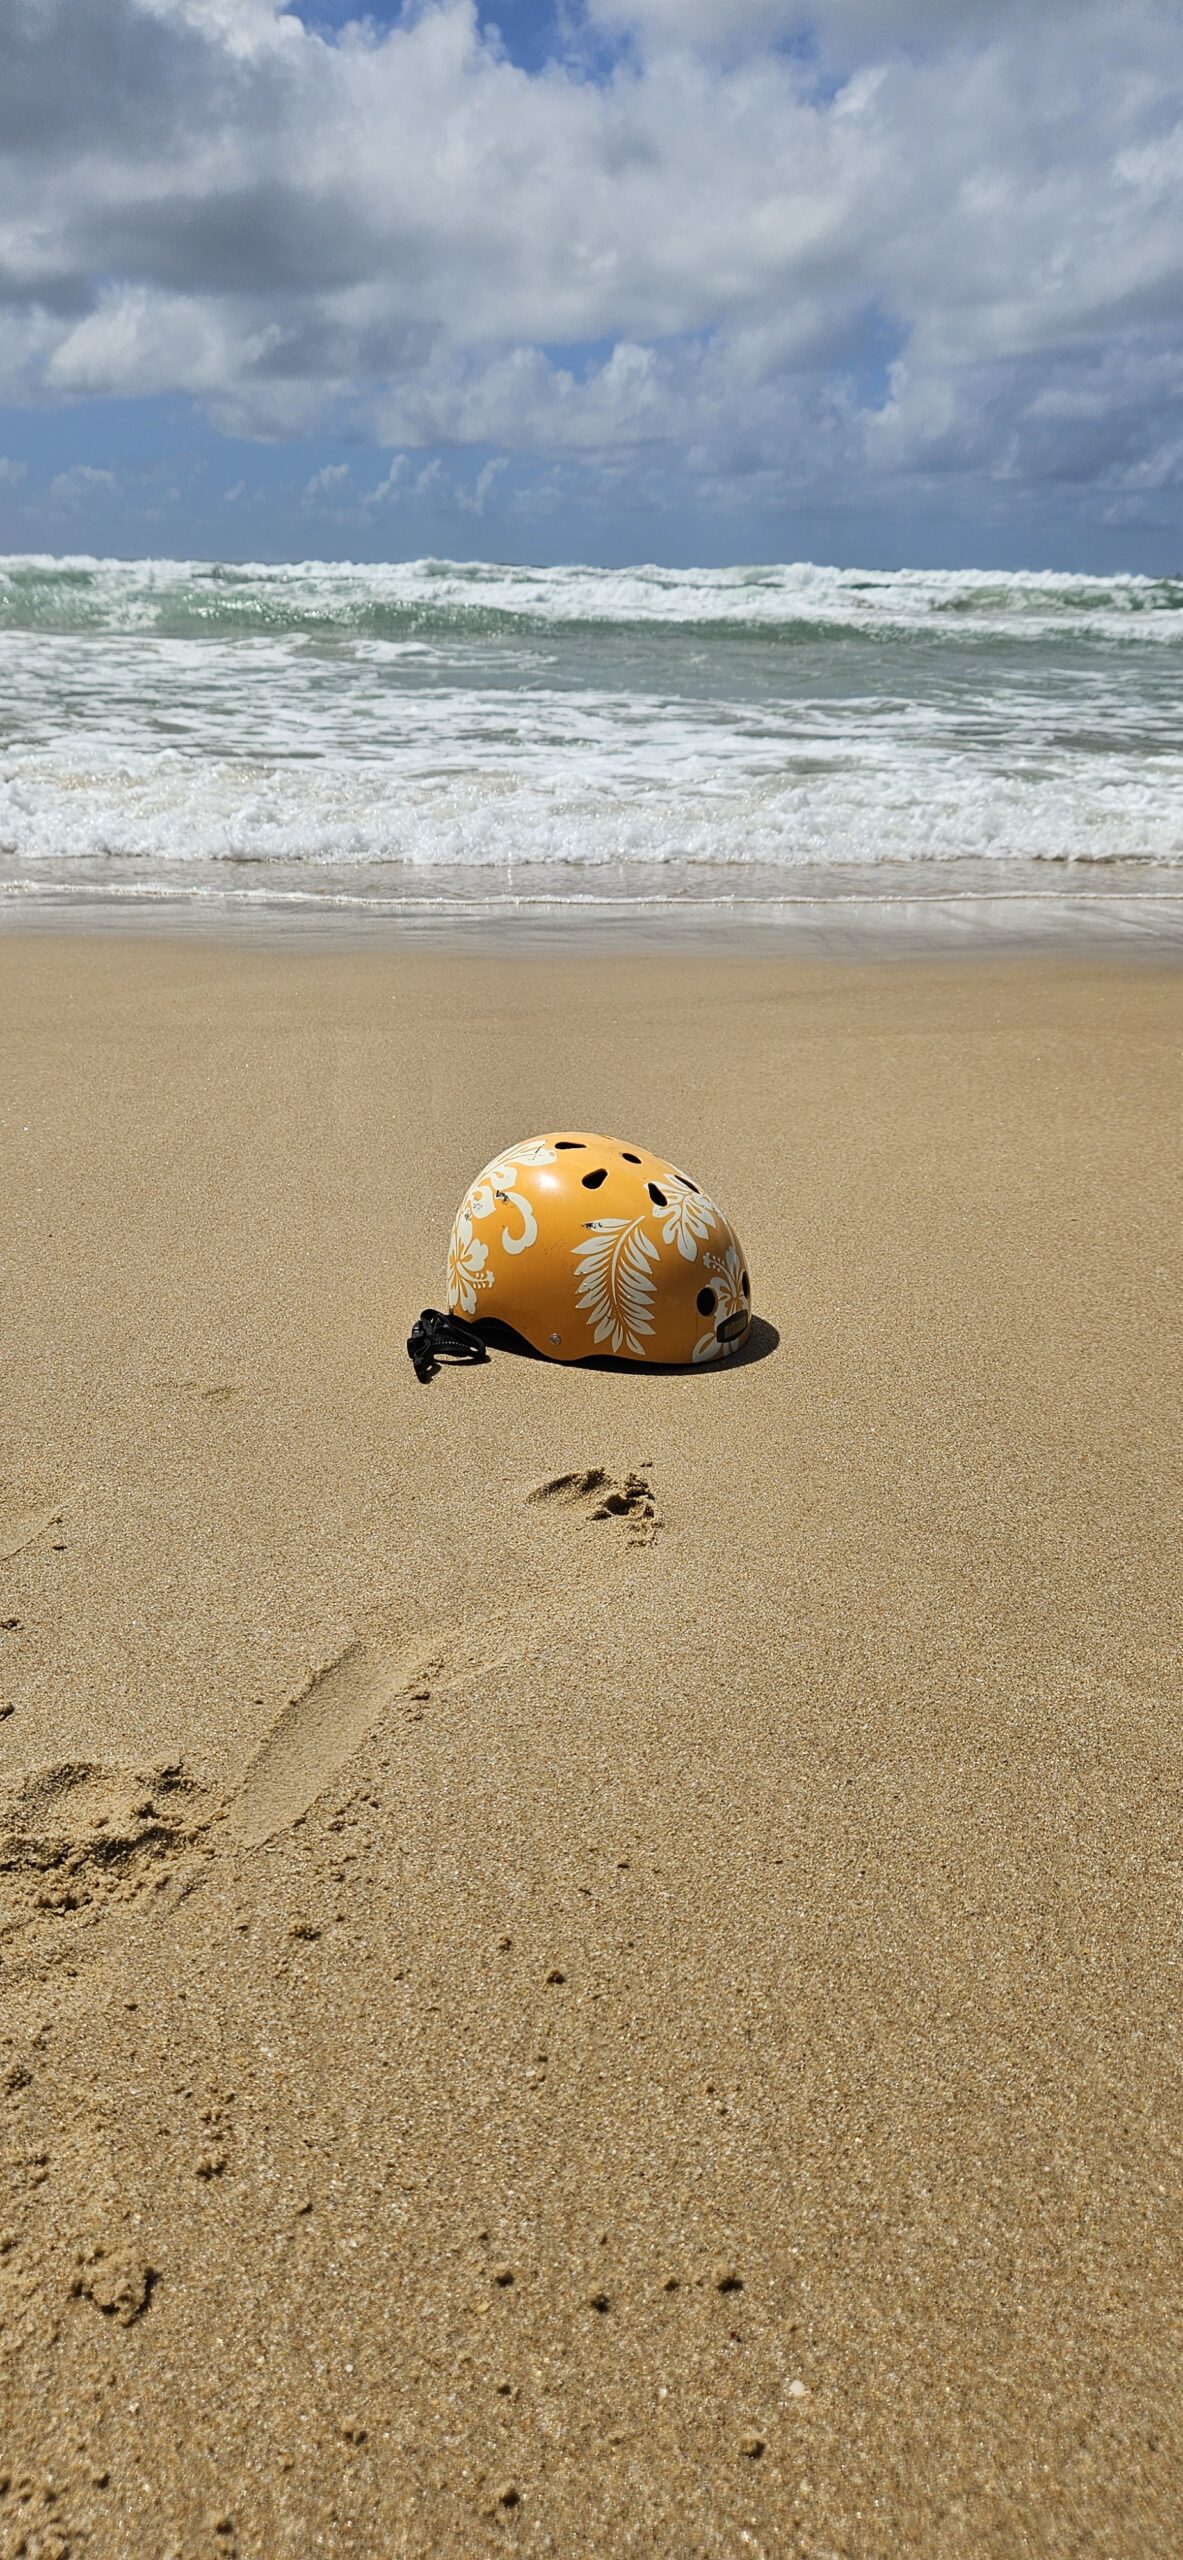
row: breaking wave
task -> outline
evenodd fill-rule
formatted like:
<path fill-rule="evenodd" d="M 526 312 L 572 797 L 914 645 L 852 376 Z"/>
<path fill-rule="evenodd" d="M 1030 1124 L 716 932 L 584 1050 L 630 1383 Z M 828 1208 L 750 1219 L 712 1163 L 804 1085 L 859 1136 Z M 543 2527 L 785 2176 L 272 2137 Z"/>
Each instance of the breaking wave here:
<path fill-rule="evenodd" d="M 809 879 L 951 877 L 960 867 L 997 883 L 1051 865 L 1149 875 L 1183 866 L 1183 763 L 1177 718 L 1183 579 L 1022 573 L 841 570 L 804 564 L 701 570 L 494 567 L 459 563 L 247 565 L 27 557 L 0 561 L 0 885 L 194 886 L 248 872 L 252 886 L 387 898 L 462 881 L 476 898 L 545 882 L 549 894 L 768 897 Z"/>

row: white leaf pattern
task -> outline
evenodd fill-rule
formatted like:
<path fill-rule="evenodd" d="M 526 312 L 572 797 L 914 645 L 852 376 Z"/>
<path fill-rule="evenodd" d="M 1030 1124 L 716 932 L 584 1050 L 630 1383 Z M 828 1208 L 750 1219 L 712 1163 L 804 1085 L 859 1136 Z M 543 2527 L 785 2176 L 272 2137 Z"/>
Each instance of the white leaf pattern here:
<path fill-rule="evenodd" d="M 643 1219 L 615 1219 L 600 1220 L 584 1242 L 573 1248 L 580 1281 L 576 1304 L 585 1311 L 596 1342 L 609 1344 L 614 1354 L 625 1348 L 634 1356 L 644 1356 L 643 1336 L 653 1334 L 652 1315 L 655 1295 L 652 1268 L 660 1259 L 658 1247 L 644 1231 Z"/>

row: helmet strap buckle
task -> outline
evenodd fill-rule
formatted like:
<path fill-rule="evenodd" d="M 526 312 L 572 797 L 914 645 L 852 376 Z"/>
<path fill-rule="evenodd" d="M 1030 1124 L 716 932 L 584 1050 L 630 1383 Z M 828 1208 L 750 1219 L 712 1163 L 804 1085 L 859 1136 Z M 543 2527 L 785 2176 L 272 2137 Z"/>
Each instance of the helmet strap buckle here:
<path fill-rule="evenodd" d="M 442 1360 L 467 1364 L 479 1364 L 488 1360 L 487 1346 L 478 1331 L 464 1319 L 449 1312 L 429 1308 L 423 1310 L 413 1326 L 406 1347 L 420 1382 L 428 1384 Z"/>

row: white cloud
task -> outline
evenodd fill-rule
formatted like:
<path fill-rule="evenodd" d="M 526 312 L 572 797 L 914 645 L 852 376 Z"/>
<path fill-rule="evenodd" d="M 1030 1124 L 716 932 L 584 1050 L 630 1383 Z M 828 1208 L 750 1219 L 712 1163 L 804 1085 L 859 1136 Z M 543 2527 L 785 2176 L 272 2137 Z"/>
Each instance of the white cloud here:
<path fill-rule="evenodd" d="M 0 488 L 15 488 L 27 477 L 27 465 L 22 461 L 6 457 L 0 455 Z"/>
<path fill-rule="evenodd" d="M 755 43 L 794 33 L 802 24 L 802 12 L 787 0 L 589 0 L 589 16 L 594 22 L 614 32 L 633 36 L 646 51 L 702 49 L 714 54 L 731 54 Z"/>
<path fill-rule="evenodd" d="M 631 40 L 611 74 L 595 80 L 576 54 L 531 77 L 480 36 L 471 0 L 425 0 L 392 30 L 357 23 L 331 42 L 266 0 L 27 0 L 0 0 L 0 397 L 191 394 L 227 429 L 269 437 L 346 424 L 401 450 L 368 506 L 407 495 L 402 452 L 437 445 L 533 454 L 615 473 L 670 450 L 717 489 L 732 475 L 792 488 L 958 473 L 1039 485 L 1048 478 L 1162 498 L 1183 424 L 1183 387 L 1172 359 L 1183 292 L 1183 66 L 1174 0 L 925 0 L 590 0 L 589 20 Z"/>
<path fill-rule="evenodd" d="M 476 517 L 483 517 L 500 477 L 509 467 L 507 455 L 491 457 L 469 481 L 457 472 L 449 472 L 438 453 L 415 471 L 406 452 L 395 453 L 383 478 L 359 498 L 358 509 L 363 517 L 390 506 L 427 506 L 437 510 L 454 511 Z"/>
<path fill-rule="evenodd" d="M 734 53 L 761 43 L 794 42 L 801 48 L 865 57 L 943 48 L 966 39 L 979 42 L 1033 23 L 1029 0 L 811 0 L 739 0 L 586 0 L 591 21 L 633 35 L 643 46 Z M 1083 0 L 1042 0 L 1043 19 L 1080 20 Z"/>
<path fill-rule="evenodd" d="M 499 456 L 491 459 L 481 468 L 470 490 L 458 485 L 456 493 L 456 503 L 462 511 L 478 517 L 484 516 L 490 497 L 500 476 L 508 467 L 508 457 Z"/>
<path fill-rule="evenodd" d="M 82 464 L 78 464 L 54 476 L 50 483 L 49 497 L 60 505 L 71 507 L 84 504 L 94 499 L 113 496 L 118 486 L 117 474 L 108 469 Z"/>
<path fill-rule="evenodd" d="M 323 467 L 308 479 L 302 494 L 304 502 L 312 504 L 339 500 L 346 494 L 351 477 L 350 466 L 343 464 L 330 464 Z"/>
<path fill-rule="evenodd" d="M 408 456 L 402 452 L 392 456 L 387 472 L 379 482 L 362 496 L 361 503 L 363 509 L 373 509 L 399 502 L 406 494 L 406 484 L 408 469 Z"/>

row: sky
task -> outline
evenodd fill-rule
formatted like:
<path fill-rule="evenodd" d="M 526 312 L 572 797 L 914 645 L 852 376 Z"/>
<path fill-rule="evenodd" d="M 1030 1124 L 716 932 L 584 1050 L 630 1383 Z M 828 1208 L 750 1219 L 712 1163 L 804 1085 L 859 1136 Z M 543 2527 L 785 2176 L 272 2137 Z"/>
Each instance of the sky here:
<path fill-rule="evenodd" d="M 804 558 L 849 564 L 1183 571 L 1183 46 L 1178 0 L 545 0 L 381 0 L 365 15 L 331 0 L 0 0 L 0 550 L 266 560 L 416 557 L 697 564 Z"/>

